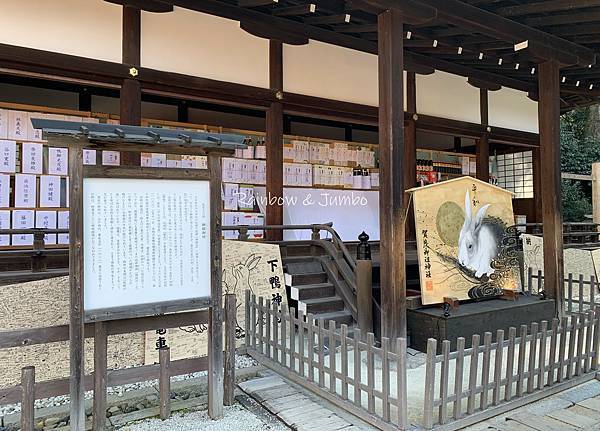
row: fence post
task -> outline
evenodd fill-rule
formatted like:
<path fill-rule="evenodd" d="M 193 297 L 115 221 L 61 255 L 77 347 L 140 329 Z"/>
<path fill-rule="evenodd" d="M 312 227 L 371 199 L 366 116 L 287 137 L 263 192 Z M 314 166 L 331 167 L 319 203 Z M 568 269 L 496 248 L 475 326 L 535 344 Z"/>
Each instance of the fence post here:
<path fill-rule="evenodd" d="M 320 228 L 316 226 L 313 225 L 311 229 L 312 229 L 311 240 L 319 240 L 320 238 Z"/>
<path fill-rule="evenodd" d="M 46 256 L 44 253 L 45 247 L 45 243 L 44 239 L 45 235 L 44 232 L 39 231 L 35 231 L 33 234 L 34 237 L 33 246 L 35 253 L 31 258 L 31 272 L 43 272 L 47 270 L 46 261 Z"/>
<path fill-rule="evenodd" d="M 170 347 L 164 347 L 159 350 L 159 361 L 160 365 L 159 382 L 160 412 L 160 418 L 163 420 L 167 419 L 170 415 L 170 351 Z"/>
<path fill-rule="evenodd" d="M 358 320 L 358 325 L 361 329 L 363 334 L 365 334 L 373 331 L 372 307 L 372 263 L 370 246 L 368 242 L 369 236 L 363 231 L 358 237 L 360 242 L 357 248 L 357 259 L 355 271 L 357 294 Z"/>
<path fill-rule="evenodd" d="M 398 338 L 396 341 L 397 367 L 397 384 L 398 420 L 398 427 L 403 430 L 407 428 L 408 423 L 407 414 L 407 386 L 406 353 L 407 347 L 406 338 Z"/>
<path fill-rule="evenodd" d="M 432 429 L 433 427 L 434 392 L 435 388 L 435 374 L 436 362 L 437 340 L 429 337 L 427 344 L 426 372 L 425 383 L 424 411 L 423 420 L 423 424 L 426 429 Z"/>
<path fill-rule="evenodd" d="M 224 385 L 224 404 L 229 406 L 233 404 L 234 400 L 235 372 L 235 360 L 236 340 L 235 336 L 236 330 L 236 295 L 231 293 L 225 294 L 225 352 Z"/>
<path fill-rule="evenodd" d="M 106 396 L 107 374 L 107 339 L 106 322 L 96 322 L 94 325 L 94 387 L 93 410 L 93 427 L 94 431 L 103 431 L 106 427 Z"/>
<path fill-rule="evenodd" d="M 21 431 L 34 431 L 34 419 L 35 415 L 34 411 L 35 389 L 35 367 L 31 366 L 29 366 L 22 368 L 21 373 L 22 402 L 21 407 Z"/>
<path fill-rule="evenodd" d="M 598 362 L 600 343 L 600 307 L 596 307 L 594 310 L 594 324 L 593 347 L 592 366 L 592 370 L 597 371 L 598 369 Z"/>
<path fill-rule="evenodd" d="M 251 307 L 250 302 L 250 291 L 248 288 L 245 292 L 245 326 L 244 330 L 245 334 L 245 345 L 247 350 L 250 346 L 250 329 L 251 325 L 250 320 L 250 311 Z"/>

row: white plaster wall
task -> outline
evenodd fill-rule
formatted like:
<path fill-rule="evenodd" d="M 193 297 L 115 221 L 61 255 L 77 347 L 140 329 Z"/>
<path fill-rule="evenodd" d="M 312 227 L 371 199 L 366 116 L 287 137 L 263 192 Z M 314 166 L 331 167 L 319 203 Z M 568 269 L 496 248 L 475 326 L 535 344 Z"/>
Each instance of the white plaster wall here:
<path fill-rule="evenodd" d="M 467 78 L 439 71 L 435 71 L 435 73 L 428 75 L 416 75 L 417 113 L 451 119 L 465 121 L 475 123 L 480 123 L 479 95 L 479 90 L 467 83 Z"/>
<path fill-rule="evenodd" d="M 309 44 L 298 46 L 284 45 L 283 58 L 284 91 L 374 106 L 378 106 L 378 60 L 376 55 L 361 52 L 316 41 L 310 39 Z"/>
<path fill-rule="evenodd" d="M 141 31 L 141 65 L 148 68 L 261 87 L 268 88 L 268 40 L 255 37 L 241 29 L 238 22 L 176 7 L 173 12 L 161 14 L 143 12 Z"/>
<path fill-rule="evenodd" d="M 538 133 L 538 111 L 537 102 L 528 98 L 525 92 L 504 87 L 499 90 L 488 93 L 489 119 L 489 125 L 511 129 Z"/>
<path fill-rule="evenodd" d="M 0 43 L 8 44 L 121 63 L 122 7 L 99 0 L 1 0 L 0 5 Z"/>

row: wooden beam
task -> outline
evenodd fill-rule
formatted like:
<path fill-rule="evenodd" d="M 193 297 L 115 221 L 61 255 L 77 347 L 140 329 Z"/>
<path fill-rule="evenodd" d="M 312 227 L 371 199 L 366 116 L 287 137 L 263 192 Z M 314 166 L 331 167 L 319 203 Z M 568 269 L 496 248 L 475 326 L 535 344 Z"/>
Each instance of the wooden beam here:
<path fill-rule="evenodd" d="M 404 214 L 405 202 L 403 169 L 404 165 L 404 108 L 403 81 L 397 72 L 403 70 L 403 23 L 401 13 L 396 10 L 388 10 L 378 15 L 379 33 L 378 52 L 379 100 L 380 196 L 379 200 L 380 210 L 381 312 L 381 336 L 393 339 L 406 336 L 406 274 L 405 251 L 405 225 Z"/>
<path fill-rule="evenodd" d="M 266 6 L 271 5 L 278 4 L 279 0 L 238 0 L 238 6 L 241 7 L 246 7 L 250 8 L 255 7 Z"/>
<path fill-rule="evenodd" d="M 404 188 L 410 188 L 416 184 L 416 127 L 416 121 L 412 118 L 405 120 L 404 139 Z M 409 115 L 416 114 L 417 109 L 416 104 L 416 76 L 414 72 L 407 72 L 406 80 L 407 94 L 407 100 L 406 111 Z M 405 199 L 404 202 L 404 211 L 407 217 L 405 227 L 405 236 L 406 240 L 416 240 L 416 234 L 414 218 L 414 213 L 410 201 Z"/>
<path fill-rule="evenodd" d="M 350 23 L 351 18 L 351 14 L 340 14 L 338 15 L 327 15 L 312 17 L 304 18 L 304 23 L 312 25 L 322 25 L 337 24 Z"/>
<path fill-rule="evenodd" d="M 489 138 L 487 133 L 483 133 L 480 138 L 476 142 L 476 178 L 482 181 L 489 182 Z"/>
<path fill-rule="evenodd" d="M 166 1 L 154 0 L 104 0 L 110 3 L 126 6 L 143 10 L 148 12 L 157 13 L 165 13 L 173 11 L 173 6 L 170 2 Z"/>
<path fill-rule="evenodd" d="M 543 222 L 542 189 L 542 180 L 543 176 L 541 164 L 541 159 L 540 148 L 533 148 L 532 151 L 533 184 L 533 196 L 535 212 L 534 216 L 535 218 L 534 222 L 541 223 Z"/>
<path fill-rule="evenodd" d="M 560 156 L 560 87 L 559 64 L 555 61 L 547 61 L 539 65 L 539 100 L 538 107 L 540 142 L 541 170 L 544 174 L 544 178 L 541 184 L 543 225 L 544 253 L 544 288 L 548 297 L 554 299 L 557 317 L 563 318 L 564 312 L 563 260 L 562 203 L 561 199 Z"/>
<path fill-rule="evenodd" d="M 283 197 L 283 106 L 280 100 L 272 103 L 267 111 L 266 120 L 266 141 L 267 163 L 266 170 L 267 174 L 266 181 L 266 195 L 269 201 L 274 197 L 275 203 L 266 205 L 266 224 L 277 225 L 283 225 L 283 206 L 279 199 Z M 281 42 L 272 40 L 269 46 L 269 81 L 271 90 L 283 95 L 283 50 Z M 282 231 L 276 230 L 266 231 L 267 239 L 274 241 L 283 240 Z"/>
<path fill-rule="evenodd" d="M 279 7 L 273 10 L 271 14 L 278 16 L 292 16 L 307 15 L 316 12 L 317 8 L 315 3 L 307 3 L 305 4 L 290 6 Z"/>
<path fill-rule="evenodd" d="M 600 0 L 545 0 L 547 1 L 534 2 L 530 2 L 518 5 L 502 7 L 495 10 L 495 13 L 505 16 L 516 16 L 560 11 L 581 9 L 596 6 L 600 6 Z"/>
<path fill-rule="evenodd" d="M 286 32 L 285 30 L 281 30 L 277 28 L 266 26 L 262 23 L 254 21 L 242 21 L 240 24 L 240 28 L 254 36 L 266 39 L 278 40 L 289 45 L 306 45 L 308 42 L 308 37 L 299 34 Z"/>
<path fill-rule="evenodd" d="M 584 12 L 576 13 L 571 13 L 556 15 L 546 15 L 524 19 L 523 22 L 528 25 L 536 27 L 540 27 L 565 24 L 572 24 L 588 22 L 600 21 L 600 9 L 589 9 Z"/>
<path fill-rule="evenodd" d="M 489 111 L 488 92 L 486 89 L 480 88 L 480 121 L 482 125 L 487 126 L 489 125 Z"/>

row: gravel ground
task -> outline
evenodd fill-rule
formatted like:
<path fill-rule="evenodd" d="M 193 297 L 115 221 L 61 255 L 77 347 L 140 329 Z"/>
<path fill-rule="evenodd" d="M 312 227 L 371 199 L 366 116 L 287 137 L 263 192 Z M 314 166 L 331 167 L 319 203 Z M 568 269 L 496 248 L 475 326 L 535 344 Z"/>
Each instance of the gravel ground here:
<path fill-rule="evenodd" d="M 166 431 L 268 431 L 289 431 L 288 427 L 277 421 L 269 421 L 254 414 L 238 404 L 230 407 L 225 407 L 223 419 L 215 421 L 211 420 L 206 411 L 199 411 L 183 414 L 173 414 L 172 417 L 164 421 L 155 418 L 146 420 L 119 428 L 122 431 L 153 431 L 157 430 Z"/>
<path fill-rule="evenodd" d="M 136 390 L 157 385 L 159 380 L 151 380 L 147 381 L 119 386 L 107 387 L 107 394 L 112 395 L 123 396 L 125 392 Z M 59 406 L 67 403 L 71 400 L 67 394 L 62 396 L 52 397 L 35 400 L 35 409 Z M 258 365 L 249 355 L 236 355 L 236 369 L 240 369 Z M 0 417 L 21 411 L 20 403 L 16 404 L 5 405 L 0 407 Z M 171 377 L 171 382 L 181 381 L 204 376 L 208 373 L 205 371 L 182 375 Z M 93 398 L 93 391 L 87 391 L 84 398 L 89 399 Z"/>

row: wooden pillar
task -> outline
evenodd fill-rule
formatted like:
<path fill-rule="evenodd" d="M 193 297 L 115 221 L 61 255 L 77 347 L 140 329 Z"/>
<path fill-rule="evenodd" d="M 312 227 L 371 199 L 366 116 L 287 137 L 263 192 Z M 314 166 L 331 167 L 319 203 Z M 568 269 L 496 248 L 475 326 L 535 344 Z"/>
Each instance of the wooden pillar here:
<path fill-rule="evenodd" d="M 281 101 L 272 102 L 266 113 L 266 194 L 269 202 L 266 206 L 266 225 L 283 225 L 283 206 L 279 200 L 283 195 L 283 107 Z M 283 91 L 283 75 L 282 42 L 271 39 L 269 49 L 269 74 L 270 88 L 281 96 Z M 279 230 L 266 231 L 266 239 L 273 241 L 283 240 L 283 233 Z"/>
<path fill-rule="evenodd" d="M 489 183 L 489 138 L 486 130 L 476 142 L 476 178 Z M 486 129 L 489 123 L 488 114 L 488 91 L 485 89 L 480 89 L 480 115 L 481 123 Z"/>
<path fill-rule="evenodd" d="M 407 72 L 406 87 L 407 85 L 407 104 L 406 111 L 410 114 L 410 119 L 405 121 L 404 140 L 404 188 L 407 189 L 416 185 L 416 122 L 413 117 L 416 113 L 416 76 L 414 72 Z M 409 206 L 407 213 L 405 207 L 405 213 L 407 217 L 405 224 L 405 234 L 406 240 L 415 241 L 416 239 L 414 216 L 412 206 Z M 409 201 L 405 201 L 405 205 L 409 205 Z"/>
<path fill-rule="evenodd" d="M 592 163 L 592 203 L 593 211 L 592 211 L 594 223 L 600 224 L 600 162 Z"/>
<path fill-rule="evenodd" d="M 532 222 L 542 223 L 543 214 L 542 207 L 542 185 L 541 185 L 543 176 L 541 168 L 541 156 L 539 147 L 532 150 L 533 183 L 533 196 L 535 211 L 535 215 L 534 213 L 535 220 L 532 220 Z"/>
<path fill-rule="evenodd" d="M 177 110 L 178 122 L 186 123 L 189 122 L 189 111 L 187 102 L 184 99 L 177 104 Z"/>
<path fill-rule="evenodd" d="M 130 69 L 130 77 L 124 80 L 121 87 L 120 96 L 120 123 L 124 125 L 141 125 L 141 87 L 140 82 L 136 79 L 141 60 L 141 10 L 134 7 L 123 6 L 122 29 L 122 62 L 137 70 Z M 140 157 L 139 153 L 126 151 L 121 151 L 121 164 L 131 166 L 140 166 Z"/>
<path fill-rule="evenodd" d="M 78 109 L 80 111 L 85 111 L 89 112 L 92 110 L 91 101 L 91 94 L 88 88 L 84 88 L 79 92 Z"/>
<path fill-rule="evenodd" d="M 401 13 L 396 10 L 386 10 L 378 16 L 378 59 L 379 93 L 380 196 L 379 200 L 380 210 L 380 261 L 381 283 L 381 336 L 393 339 L 406 336 L 406 284 L 404 203 L 406 197 L 404 191 L 404 129 L 403 60 L 403 25 Z"/>
<path fill-rule="evenodd" d="M 540 151 L 540 167 L 544 173 L 544 177 L 541 183 L 543 226 L 544 256 L 544 288 L 548 297 L 555 299 L 555 306 L 557 317 L 562 318 L 564 314 L 563 249 L 563 236 L 561 192 L 560 147 L 560 96 L 559 63 L 554 60 L 547 60 L 539 65 L 539 100 L 538 104 Z"/>

